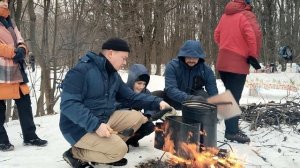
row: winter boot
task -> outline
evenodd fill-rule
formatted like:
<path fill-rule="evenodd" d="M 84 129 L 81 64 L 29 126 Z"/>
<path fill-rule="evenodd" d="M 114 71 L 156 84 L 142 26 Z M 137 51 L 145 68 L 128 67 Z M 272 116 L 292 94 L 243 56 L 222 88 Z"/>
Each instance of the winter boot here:
<path fill-rule="evenodd" d="M 6 152 L 4 151 L 10 151 L 14 150 L 14 145 L 12 145 L 12 144 L 8 142 L 9 143 L 1 143 L 0 146 L 0 151 Z"/>
<path fill-rule="evenodd" d="M 46 146 L 48 142 L 45 140 L 39 139 L 41 138 L 35 138 L 37 139 L 27 140 L 29 141 L 24 141 L 24 145 L 27 146 L 37 146 L 41 147 Z"/>
<path fill-rule="evenodd" d="M 127 160 L 126 158 L 122 158 L 121 160 L 115 162 L 109 163 L 107 163 L 107 165 L 118 166 L 122 166 L 126 165 L 128 161 Z"/>
<path fill-rule="evenodd" d="M 250 142 L 250 138 L 242 132 L 240 130 L 238 133 L 234 134 L 225 133 L 225 137 L 226 139 L 231 141 L 235 141 L 239 143 L 248 143 Z"/>
<path fill-rule="evenodd" d="M 87 162 L 84 162 L 78 159 L 74 158 L 72 153 L 71 150 L 73 148 L 70 148 L 70 149 L 63 153 L 63 159 L 73 168 L 93 168 L 95 167 L 91 165 Z"/>
<path fill-rule="evenodd" d="M 122 166 L 126 165 L 128 161 L 127 160 L 126 158 L 122 158 L 121 160 L 114 162 L 110 163 L 106 163 L 106 165 L 118 166 Z M 99 163 L 93 162 L 90 163 L 94 166 L 99 165 Z"/>

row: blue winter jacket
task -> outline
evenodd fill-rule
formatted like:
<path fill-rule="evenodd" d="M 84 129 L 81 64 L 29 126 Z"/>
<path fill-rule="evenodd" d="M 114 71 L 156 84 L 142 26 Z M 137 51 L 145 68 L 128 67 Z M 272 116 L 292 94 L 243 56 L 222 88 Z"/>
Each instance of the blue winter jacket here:
<path fill-rule="evenodd" d="M 205 55 L 201 45 L 200 41 L 188 40 L 183 45 L 178 53 L 177 58 L 172 60 L 166 65 L 165 76 L 165 88 L 164 90 L 168 97 L 173 100 L 180 103 L 188 99 L 191 94 L 192 90 L 193 80 L 194 76 L 200 75 L 204 81 L 204 88 L 208 94 L 208 95 L 212 96 L 218 94 L 216 83 L 216 79 L 213 72 L 209 66 L 204 62 Z M 191 57 L 200 58 L 198 64 L 191 68 L 184 61 L 184 57 Z"/>
<path fill-rule="evenodd" d="M 84 135 L 89 132 L 94 132 L 99 127 L 101 123 L 107 123 L 107 122 L 112 114 L 116 109 L 116 98 L 126 100 L 127 105 L 142 108 L 146 107 L 150 109 L 157 110 L 159 109 L 160 98 L 154 96 L 143 94 L 136 94 L 124 83 L 117 72 L 108 73 L 105 67 L 107 59 L 102 55 L 100 56 L 94 53 L 89 52 L 79 60 L 78 64 L 67 73 L 62 85 L 63 90 L 61 96 L 61 101 L 60 108 L 61 112 L 60 117 L 60 128 L 63 135 L 68 142 L 73 145 Z"/>
<path fill-rule="evenodd" d="M 134 64 L 129 68 L 128 73 L 128 77 L 126 85 L 127 84 L 133 91 L 134 84 L 140 76 L 144 75 L 145 76 L 148 78 L 148 82 L 147 83 L 146 81 L 146 85 L 143 91 L 141 92 L 147 94 L 151 94 L 151 93 L 147 88 L 148 83 L 149 83 L 150 77 L 149 73 L 147 69 L 144 65 L 140 64 Z M 156 111 L 144 109 L 144 114 L 153 115 L 155 112 Z M 126 107 L 126 106 L 123 102 L 120 106 L 120 108 L 131 108 L 138 109 L 135 107 Z"/>

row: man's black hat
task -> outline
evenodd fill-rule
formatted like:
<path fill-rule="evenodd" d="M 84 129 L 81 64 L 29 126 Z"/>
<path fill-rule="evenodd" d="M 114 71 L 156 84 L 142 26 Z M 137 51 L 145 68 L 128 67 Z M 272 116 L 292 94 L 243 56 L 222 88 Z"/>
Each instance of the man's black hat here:
<path fill-rule="evenodd" d="M 130 52 L 130 49 L 126 41 L 119 38 L 110 38 L 112 39 L 108 39 L 107 41 L 103 43 L 102 48 L 103 49 L 105 49 L 117 51 L 121 51 Z"/>

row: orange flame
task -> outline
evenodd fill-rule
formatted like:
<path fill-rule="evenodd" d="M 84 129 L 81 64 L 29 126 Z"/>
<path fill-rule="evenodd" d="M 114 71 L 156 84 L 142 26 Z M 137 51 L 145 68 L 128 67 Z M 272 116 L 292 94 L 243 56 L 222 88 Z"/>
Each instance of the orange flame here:
<path fill-rule="evenodd" d="M 228 156 L 224 157 L 218 157 L 219 149 L 216 148 L 202 147 L 201 148 L 201 152 L 199 152 L 199 145 L 195 144 L 190 144 L 183 142 L 180 143 L 180 147 L 188 157 L 187 156 L 188 159 L 183 158 L 176 156 L 175 157 L 176 152 L 174 143 L 172 139 L 171 138 L 172 132 L 168 132 L 168 133 L 165 137 L 165 142 L 163 148 L 163 150 L 172 154 L 171 158 L 167 161 L 171 165 L 183 165 L 187 168 L 244 168 L 243 164 L 239 161 L 237 159 L 233 154 L 234 153 L 229 153 Z M 193 136 L 191 132 L 189 132 L 189 136 Z M 206 133 L 205 130 L 203 133 L 207 134 Z M 165 127 L 168 128 L 168 125 Z"/>
<path fill-rule="evenodd" d="M 181 164 L 186 166 L 186 168 L 242 168 L 244 167 L 242 163 L 236 159 L 236 157 L 232 154 L 234 153 L 229 153 L 229 156 L 223 158 L 218 156 L 217 155 L 219 151 L 217 148 L 202 148 L 203 151 L 199 152 L 198 151 L 198 146 L 195 144 L 189 144 L 182 142 L 180 146 L 189 156 L 190 159 L 186 159 L 173 155 L 172 156 L 167 162 L 171 165 L 176 165 Z M 171 154 L 175 154 L 176 152 L 174 149 L 174 143 L 169 140 L 165 142 L 171 144 L 165 144 L 170 148 L 164 151 L 170 151 Z M 173 146 L 173 150 L 171 149 Z"/>

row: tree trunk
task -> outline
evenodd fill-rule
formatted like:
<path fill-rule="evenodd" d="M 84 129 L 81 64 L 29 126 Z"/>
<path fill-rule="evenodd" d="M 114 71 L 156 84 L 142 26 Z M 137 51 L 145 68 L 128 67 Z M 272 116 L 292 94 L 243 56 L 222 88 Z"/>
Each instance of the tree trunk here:
<path fill-rule="evenodd" d="M 164 36 L 165 18 L 164 20 L 165 12 L 165 7 L 164 0 L 158 0 L 154 3 L 156 3 L 155 10 L 154 21 L 155 25 L 154 36 L 155 50 L 154 54 L 156 58 L 156 67 L 157 67 L 156 71 L 156 75 L 163 75 L 162 73 L 161 66 L 165 51 L 163 53 L 165 45 L 164 40 Z"/>

